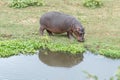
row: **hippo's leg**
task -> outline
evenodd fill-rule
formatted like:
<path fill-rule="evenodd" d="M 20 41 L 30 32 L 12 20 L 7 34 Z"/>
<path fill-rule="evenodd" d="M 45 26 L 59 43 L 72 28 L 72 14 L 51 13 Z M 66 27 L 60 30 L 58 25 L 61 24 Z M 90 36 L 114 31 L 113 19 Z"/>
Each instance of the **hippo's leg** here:
<path fill-rule="evenodd" d="M 50 36 L 53 36 L 52 32 L 48 30 L 46 30 Z"/>
<path fill-rule="evenodd" d="M 72 39 L 73 37 L 73 35 L 71 31 L 67 32 L 67 35 L 69 39 Z"/>
<path fill-rule="evenodd" d="M 42 25 L 41 25 L 39 30 L 40 32 L 41 37 L 44 33 L 45 27 Z"/>

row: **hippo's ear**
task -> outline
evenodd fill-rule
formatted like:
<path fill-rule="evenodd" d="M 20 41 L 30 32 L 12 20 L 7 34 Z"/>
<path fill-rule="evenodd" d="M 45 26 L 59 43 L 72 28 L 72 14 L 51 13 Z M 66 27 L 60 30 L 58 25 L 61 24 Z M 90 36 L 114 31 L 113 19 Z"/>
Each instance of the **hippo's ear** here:
<path fill-rule="evenodd" d="M 85 28 L 83 28 L 83 32 L 85 32 Z"/>
<path fill-rule="evenodd" d="M 82 31 L 85 35 L 85 28 L 83 28 Z"/>

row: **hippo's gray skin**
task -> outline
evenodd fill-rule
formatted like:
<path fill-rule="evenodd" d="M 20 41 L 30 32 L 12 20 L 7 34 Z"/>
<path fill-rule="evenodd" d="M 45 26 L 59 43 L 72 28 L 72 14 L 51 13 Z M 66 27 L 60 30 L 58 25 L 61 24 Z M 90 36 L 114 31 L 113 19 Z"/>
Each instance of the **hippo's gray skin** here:
<path fill-rule="evenodd" d="M 52 33 L 57 33 L 58 34 L 67 32 L 67 35 L 70 39 L 72 35 L 73 37 L 73 32 L 79 42 L 83 42 L 84 40 L 84 29 L 79 21 L 75 18 L 74 17 L 63 13 L 52 11 L 53 12 L 48 12 L 41 16 L 40 21 L 40 34 L 43 35 L 45 29 L 49 34 L 50 35 L 52 35 Z"/>

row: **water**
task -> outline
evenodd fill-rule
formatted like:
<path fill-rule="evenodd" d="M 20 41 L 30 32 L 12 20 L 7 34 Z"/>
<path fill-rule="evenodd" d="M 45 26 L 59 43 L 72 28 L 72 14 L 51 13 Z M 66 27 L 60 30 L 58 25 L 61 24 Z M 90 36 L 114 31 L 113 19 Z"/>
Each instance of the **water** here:
<path fill-rule="evenodd" d="M 89 52 L 87 52 L 83 55 L 79 55 L 75 56 L 64 54 L 58 53 L 60 54 L 55 53 L 51 54 L 51 52 L 41 52 L 40 54 L 29 56 L 22 55 L 18 56 L 14 56 L 9 58 L 1 58 L 0 61 L 0 80 L 90 80 L 86 78 L 87 75 L 83 72 L 85 71 L 89 72 L 91 74 L 97 75 L 99 79 L 100 80 L 109 80 L 110 77 L 115 75 L 116 70 L 117 70 L 120 65 L 120 60 L 114 60 L 106 58 L 102 56 L 96 55 L 94 55 Z"/>

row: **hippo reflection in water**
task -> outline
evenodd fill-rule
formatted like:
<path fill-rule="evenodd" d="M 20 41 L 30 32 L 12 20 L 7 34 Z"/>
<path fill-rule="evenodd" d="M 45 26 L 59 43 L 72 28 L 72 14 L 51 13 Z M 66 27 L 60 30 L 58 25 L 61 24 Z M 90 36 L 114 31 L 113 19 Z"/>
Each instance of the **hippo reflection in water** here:
<path fill-rule="evenodd" d="M 40 34 L 43 35 L 44 34 L 44 30 L 45 30 L 50 34 L 48 35 L 53 35 L 53 33 L 57 33 L 58 34 L 67 32 L 68 39 L 69 37 L 70 39 L 73 35 L 73 32 L 79 42 L 83 42 L 84 40 L 84 32 L 85 34 L 84 29 L 79 21 L 74 17 L 73 16 L 58 12 L 53 11 L 51 12 L 45 13 L 45 14 L 41 16 L 40 21 Z"/>
<path fill-rule="evenodd" d="M 74 66 L 80 63 L 83 59 L 83 54 L 74 55 L 66 54 L 68 53 L 56 52 L 52 52 L 48 50 L 47 51 L 45 50 L 40 50 L 39 54 L 39 58 L 41 61 L 49 66 L 60 67 L 68 67 L 69 68 Z"/>

